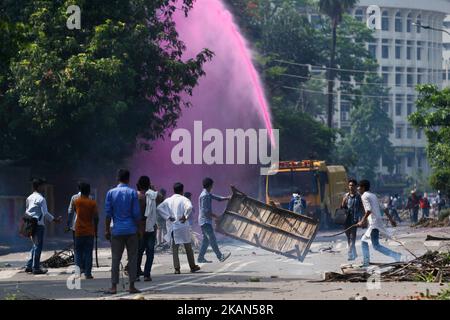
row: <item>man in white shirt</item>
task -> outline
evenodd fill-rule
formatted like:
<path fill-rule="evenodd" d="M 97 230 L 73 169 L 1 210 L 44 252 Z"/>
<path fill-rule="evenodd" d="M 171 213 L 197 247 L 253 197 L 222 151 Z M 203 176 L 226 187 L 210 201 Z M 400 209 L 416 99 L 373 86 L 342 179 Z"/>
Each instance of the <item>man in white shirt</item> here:
<path fill-rule="evenodd" d="M 61 217 L 56 218 L 48 212 L 47 204 L 45 199 L 42 195 L 42 188 L 45 183 L 45 181 L 41 179 L 34 179 L 32 183 L 34 192 L 26 199 L 26 211 L 25 213 L 33 218 L 37 219 L 37 227 L 35 232 L 31 238 L 33 245 L 30 254 L 30 258 L 27 263 L 25 271 L 29 273 L 38 274 L 44 274 L 48 271 L 40 268 L 40 258 L 43 246 L 44 233 L 45 229 L 45 219 L 58 223 L 61 221 Z"/>
<path fill-rule="evenodd" d="M 180 244 L 183 244 L 185 248 L 191 272 L 195 272 L 200 270 L 199 266 L 195 264 L 195 260 L 191 242 L 191 230 L 190 226 L 187 222 L 192 211 L 193 205 L 187 198 L 183 196 L 184 186 L 180 183 L 175 183 L 174 188 L 174 195 L 162 202 L 157 208 L 158 214 L 162 216 L 167 222 L 167 229 L 166 240 L 172 244 L 173 254 L 173 259 L 175 274 L 180 274 L 180 264 L 178 252 Z"/>
<path fill-rule="evenodd" d="M 380 232 L 389 238 L 390 236 L 384 228 L 378 199 L 375 194 L 369 192 L 370 188 L 370 182 L 367 180 L 361 180 L 359 184 L 359 190 L 364 208 L 365 214 L 362 220 L 356 225 L 361 228 L 368 220 L 368 229 L 364 234 L 361 240 L 363 259 L 363 266 L 368 267 L 370 263 L 370 255 L 368 241 L 371 240 L 373 248 L 383 254 L 395 259 L 396 261 L 400 261 L 401 257 L 401 254 L 391 250 L 389 248 L 382 246 L 379 242 L 379 236 Z"/>

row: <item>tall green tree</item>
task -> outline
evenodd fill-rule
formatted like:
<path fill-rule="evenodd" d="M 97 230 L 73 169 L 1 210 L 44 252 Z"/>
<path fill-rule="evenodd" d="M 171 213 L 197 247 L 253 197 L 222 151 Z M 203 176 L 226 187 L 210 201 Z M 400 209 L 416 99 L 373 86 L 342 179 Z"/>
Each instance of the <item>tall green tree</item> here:
<path fill-rule="evenodd" d="M 4 131 L 0 154 L 3 159 L 24 159 L 33 164 L 55 166 L 62 163 L 65 168 L 79 167 L 87 161 L 100 166 L 119 163 L 134 152 L 137 147 L 149 148 L 149 141 L 161 137 L 166 129 L 174 126 L 184 107 L 190 107 L 188 98 L 199 79 L 204 73 L 202 67 L 213 55 L 207 48 L 188 61 L 181 59 L 186 46 L 178 37 L 173 16 L 177 8 L 188 14 L 194 0 L 146 0 L 120 1 L 100 0 L 96 1 L 80 0 L 28 0 L 16 6 L 13 1 L 2 2 L 0 28 L 5 29 L 11 25 L 22 26 L 24 41 L 9 40 L 17 45 L 11 52 L 7 52 L 8 61 L 0 66 L 0 108 L 0 126 Z M 69 30 L 66 26 L 67 17 L 66 8 L 74 4 L 81 8 L 81 29 Z"/>
<path fill-rule="evenodd" d="M 336 65 L 335 62 L 336 54 L 337 34 L 337 30 L 339 25 L 342 21 L 343 15 L 356 4 L 359 0 L 319 0 L 319 8 L 321 12 L 329 17 L 332 31 L 332 35 L 330 52 L 330 56 L 328 74 L 328 112 L 327 123 L 329 128 L 332 128 L 333 122 L 332 118 L 334 111 L 334 95 L 333 91 L 335 75 L 335 71 L 334 69 Z"/>
<path fill-rule="evenodd" d="M 357 179 L 368 179 L 372 181 L 376 180 L 376 176 L 375 172 L 381 157 L 383 165 L 387 167 L 389 171 L 392 171 L 394 166 L 394 151 L 388 135 L 393 132 L 393 124 L 387 113 L 383 110 L 382 105 L 383 97 L 388 95 L 388 90 L 384 89 L 382 85 L 382 81 L 377 75 L 372 73 L 366 78 L 364 83 L 355 92 L 355 97 L 350 115 L 351 131 L 340 140 L 336 149 L 337 157 L 337 161 L 347 166 L 350 170 L 351 174 L 355 175 Z"/>
<path fill-rule="evenodd" d="M 418 86 L 417 89 L 419 95 L 416 104 L 418 110 L 409 116 L 409 120 L 416 128 L 424 130 L 428 141 L 427 150 L 427 157 L 433 172 L 430 178 L 430 183 L 433 188 L 440 190 L 450 196 L 450 87 L 440 90 L 434 85 L 424 85 Z"/>

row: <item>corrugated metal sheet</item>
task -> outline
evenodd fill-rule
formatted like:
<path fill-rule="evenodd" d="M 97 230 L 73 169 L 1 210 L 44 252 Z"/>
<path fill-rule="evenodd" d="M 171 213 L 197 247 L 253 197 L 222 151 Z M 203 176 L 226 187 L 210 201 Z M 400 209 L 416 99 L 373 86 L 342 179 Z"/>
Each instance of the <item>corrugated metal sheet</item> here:
<path fill-rule="evenodd" d="M 227 207 L 218 224 L 218 232 L 266 250 L 303 261 L 318 230 L 318 220 L 306 216 L 297 214 L 287 210 L 271 206 L 249 197 L 233 187 L 233 195 L 231 199 L 228 203 Z"/>

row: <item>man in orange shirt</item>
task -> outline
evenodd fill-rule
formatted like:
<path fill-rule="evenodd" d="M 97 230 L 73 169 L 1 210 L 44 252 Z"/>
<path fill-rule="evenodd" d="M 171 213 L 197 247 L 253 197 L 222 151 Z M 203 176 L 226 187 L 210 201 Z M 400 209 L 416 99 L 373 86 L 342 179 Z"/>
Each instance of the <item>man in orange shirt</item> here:
<path fill-rule="evenodd" d="M 86 183 L 81 183 L 80 188 L 81 196 L 74 201 L 74 205 L 77 216 L 75 227 L 75 263 L 80 269 L 84 271 L 86 279 L 93 279 L 92 272 L 92 255 L 94 244 L 94 238 L 97 233 L 98 219 L 99 221 L 97 203 L 89 198 L 90 192 L 90 185 Z"/>

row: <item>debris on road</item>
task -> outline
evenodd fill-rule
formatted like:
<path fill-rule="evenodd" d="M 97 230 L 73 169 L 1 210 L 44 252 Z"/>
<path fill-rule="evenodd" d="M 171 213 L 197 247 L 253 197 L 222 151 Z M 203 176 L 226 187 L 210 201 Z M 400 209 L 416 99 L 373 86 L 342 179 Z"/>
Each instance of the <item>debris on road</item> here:
<path fill-rule="evenodd" d="M 420 228 L 433 228 L 446 227 L 450 226 L 450 221 L 449 217 L 445 217 L 445 218 L 441 220 L 430 218 L 421 218 L 417 223 L 412 225 L 411 227 Z"/>
<path fill-rule="evenodd" d="M 343 273 L 331 272 L 325 273 L 324 278 L 321 282 L 367 282 L 368 279 L 375 274 L 379 275 L 381 281 L 395 281 L 430 282 L 441 283 L 450 281 L 450 252 L 442 253 L 429 251 L 422 256 L 407 262 L 400 262 L 376 265 L 378 267 L 364 268 L 350 267 L 342 268 Z"/>
<path fill-rule="evenodd" d="M 251 277 L 247 280 L 250 282 L 260 282 L 260 278 L 256 277 Z"/>
<path fill-rule="evenodd" d="M 74 252 L 72 248 L 72 246 L 69 247 L 59 252 L 55 251 L 54 253 L 51 257 L 46 260 L 42 262 L 42 266 L 46 268 L 62 268 L 67 267 L 74 264 Z"/>
<path fill-rule="evenodd" d="M 430 235 L 427 235 L 427 239 L 426 237 L 425 241 L 450 241 L 450 238 L 442 237 L 438 237 Z"/>

